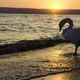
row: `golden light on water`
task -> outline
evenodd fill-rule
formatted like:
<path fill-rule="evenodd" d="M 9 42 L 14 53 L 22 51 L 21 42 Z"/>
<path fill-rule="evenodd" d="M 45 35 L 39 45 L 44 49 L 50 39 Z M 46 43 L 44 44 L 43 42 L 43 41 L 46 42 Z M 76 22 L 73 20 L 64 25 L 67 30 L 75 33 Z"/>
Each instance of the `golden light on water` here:
<path fill-rule="evenodd" d="M 55 54 L 59 56 L 60 55 L 64 53 L 64 51 L 62 50 L 57 50 L 53 52 Z"/>

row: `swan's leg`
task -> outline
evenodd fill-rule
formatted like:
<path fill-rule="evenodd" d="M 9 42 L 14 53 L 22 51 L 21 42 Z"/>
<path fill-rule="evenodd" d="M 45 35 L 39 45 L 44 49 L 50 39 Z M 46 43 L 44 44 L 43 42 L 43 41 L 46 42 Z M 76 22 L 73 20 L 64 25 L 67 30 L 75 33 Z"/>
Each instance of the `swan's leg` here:
<path fill-rule="evenodd" d="M 77 52 L 78 46 L 76 46 L 74 55 L 77 55 Z"/>

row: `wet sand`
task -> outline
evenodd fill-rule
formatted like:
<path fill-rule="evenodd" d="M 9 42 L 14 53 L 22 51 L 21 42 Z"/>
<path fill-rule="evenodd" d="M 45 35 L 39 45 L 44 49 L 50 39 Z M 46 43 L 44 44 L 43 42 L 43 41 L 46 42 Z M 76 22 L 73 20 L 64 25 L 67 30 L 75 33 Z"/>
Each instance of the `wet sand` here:
<path fill-rule="evenodd" d="M 79 80 L 79 75 L 76 75 L 80 73 L 79 68 L 80 70 L 80 47 L 78 50 L 78 54 L 77 56 L 73 56 L 74 48 L 75 48 L 74 45 L 68 44 L 61 44 L 53 47 L 32 51 L 23 52 L 19 53 L 10 54 L 2 55 L 0 57 L 0 80 L 6 80 L 4 79 L 11 80 L 26 80 L 24 79 L 28 80 L 32 79 L 37 80 L 35 79 L 39 80 L 60 80 L 61 77 L 61 80 Z M 52 74 L 54 75 L 49 75 Z M 45 76 L 48 75 L 50 76 Z M 41 77 L 44 76 L 46 77 Z M 37 78 L 38 76 L 38 79 Z M 42 78 L 39 78 L 40 77 Z"/>
<path fill-rule="evenodd" d="M 80 68 L 79 70 L 75 70 L 70 72 L 66 72 L 57 74 L 50 75 L 43 77 L 32 79 L 30 80 L 80 80 Z"/>

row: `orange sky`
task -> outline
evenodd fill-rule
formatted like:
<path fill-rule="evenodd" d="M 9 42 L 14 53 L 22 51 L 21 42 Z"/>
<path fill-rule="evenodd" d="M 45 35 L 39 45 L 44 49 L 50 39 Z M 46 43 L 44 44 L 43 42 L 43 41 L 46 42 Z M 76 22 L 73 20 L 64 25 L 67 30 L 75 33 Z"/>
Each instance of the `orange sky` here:
<path fill-rule="evenodd" d="M 0 7 L 15 7 L 28 8 L 54 8 L 52 7 L 54 4 L 58 4 L 60 9 L 80 9 L 80 0 L 0 0 Z"/>

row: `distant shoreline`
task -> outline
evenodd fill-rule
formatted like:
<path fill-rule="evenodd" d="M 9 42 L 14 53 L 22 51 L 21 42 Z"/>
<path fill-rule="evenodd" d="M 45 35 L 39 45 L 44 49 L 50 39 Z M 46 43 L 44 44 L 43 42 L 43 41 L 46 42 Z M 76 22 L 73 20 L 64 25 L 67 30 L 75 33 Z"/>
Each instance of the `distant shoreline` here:
<path fill-rule="evenodd" d="M 60 10 L 46 9 L 40 9 L 26 8 L 16 8 L 4 7 L 0 7 L 0 13 L 9 13 L 22 14 L 80 14 L 80 9 L 65 9 L 61 10 L 60 8 Z"/>

